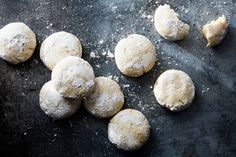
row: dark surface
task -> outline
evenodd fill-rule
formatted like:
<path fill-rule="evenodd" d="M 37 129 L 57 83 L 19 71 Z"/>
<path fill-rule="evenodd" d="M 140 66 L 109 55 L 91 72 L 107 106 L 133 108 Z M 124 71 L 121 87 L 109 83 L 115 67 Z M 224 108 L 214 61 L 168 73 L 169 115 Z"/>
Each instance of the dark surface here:
<path fill-rule="evenodd" d="M 191 0 L 167 1 L 180 15 L 181 19 L 190 24 L 190 35 L 185 39 L 178 42 L 169 42 L 161 38 L 155 30 L 153 23 L 146 15 L 153 15 L 157 5 L 155 0 L 57 0 L 24 0 L 0 0 L 0 27 L 15 21 L 22 21 L 29 25 L 37 35 L 38 45 L 33 57 L 28 61 L 22 64 L 14 66 L 0 60 L 0 156 L 29 157 L 48 157 L 102 156 L 131 156 L 142 157 L 173 156 L 191 157 L 195 156 L 204 157 L 218 156 L 223 157 L 231 157 L 236 156 L 236 33 L 236 14 L 235 0 L 212 0 Z M 61 121 L 54 121 L 46 116 L 39 107 L 38 98 L 39 91 L 43 84 L 50 79 L 50 74 L 39 58 L 39 48 L 42 41 L 48 35 L 61 30 L 71 32 L 79 37 L 84 47 L 83 58 L 89 61 L 94 68 L 96 76 L 107 76 L 112 75 L 119 78 L 118 82 L 121 86 L 126 98 L 125 108 L 133 108 L 143 112 L 152 126 L 150 139 L 144 147 L 134 152 L 124 152 L 117 149 L 110 143 L 107 137 L 107 127 L 108 121 L 95 118 L 85 111 L 83 107 L 71 118 Z M 122 38 L 132 33 L 138 33 L 146 36 L 157 46 L 158 62 L 151 72 L 139 78 L 129 78 L 121 75 L 115 64 L 114 59 L 101 54 L 109 51 L 113 52 L 116 43 Z M 170 68 L 181 69 L 190 75 L 196 85 L 196 96 L 192 105 L 187 109 L 178 113 L 173 113 L 159 106 L 155 99 L 151 88 L 159 74 L 165 70 Z M 206 43 L 200 32 L 201 26 L 210 20 L 214 19 L 222 14 L 226 15 L 230 23 L 228 34 L 222 44 L 212 49 L 205 47 Z M 91 52 L 95 52 L 98 58 L 89 57 Z M 159 3 L 164 4 L 165 0 Z"/>

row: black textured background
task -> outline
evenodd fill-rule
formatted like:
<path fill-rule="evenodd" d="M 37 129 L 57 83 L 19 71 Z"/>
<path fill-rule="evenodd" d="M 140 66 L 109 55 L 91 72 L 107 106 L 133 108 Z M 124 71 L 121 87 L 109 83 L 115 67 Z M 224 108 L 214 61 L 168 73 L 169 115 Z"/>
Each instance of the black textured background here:
<path fill-rule="evenodd" d="M 190 25 L 190 34 L 186 39 L 176 42 L 169 42 L 161 38 L 155 30 L 149 15 L 153 15 L 157 6 L 166 1 L 148 0 L 16 0 L 0 0 L 0 26 L 2 27 L 10 22 L 21 21 L 30 26 L 37 36 L 38 46 L 32 58 L 25 63 L 14 66 L 0 60 L 0 156 L 27 157 L 70 157 L 93 156 L 100 157 L 109 156 L 113 157 L 117 156 L 154 157 L 162 156 L 167 157 L 209 157 L 213 156 L 226 157 L 236 156 L 236 24 L 235 0 L 171 0 L 167 1 L 179 14 L 181 18 Z M 83 107 L 71 118 L 61 121 L 54 121 L 46 116 L 40 109 L 38 101 L 39 91 L 43 84 L 50 79 L 50 73 L 39 59 L 39 46 L 48 35 L 61 30 L 71 32 L 79 37 L 84 47 L 83 58 L 89 61 L 94 68 L 96 76 L 113 76 L 121 86 L 126 98 L 125 108 L 133 108 L 143 112 L 152 126 L 150 139 L 144 147 L 134 152 L 124 152 L 117 149 L 110 143 L 107 137 L 107 127 L 108 121 L 95 118 L 86 112 Z M 119 40 L 131 33 L 138 33 L 146 36 L 157 46 L 158 62 L 151 72 L 139 78 L 129 78 L 124 76 L 118 71 L 113 58 L 108 57 L 104 52 L 113 52 L 116 44 Z M 151 87 L 161 72 L 173 68 L 183 70 L 191 76 L 196 86 L 196 96 L 192 105 L 187 109 L 178 113 L 173 113 L 159 106 L 156 101 Z M 206 42 L 203 38 L 200 30 L 202 25 L 209 21 L 223 14 L 226 16 L 230 23 L 228 33 L 223 43 L 215 48 L 205 48 Z M 90 57 L 91 52 L 95 53 L 97 57 Z"/>

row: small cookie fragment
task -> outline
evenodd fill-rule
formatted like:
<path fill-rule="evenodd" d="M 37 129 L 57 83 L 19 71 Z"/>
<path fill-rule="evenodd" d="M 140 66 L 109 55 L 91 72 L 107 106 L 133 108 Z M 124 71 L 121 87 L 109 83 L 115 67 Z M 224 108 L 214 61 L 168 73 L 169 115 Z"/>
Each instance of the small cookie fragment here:
<path fill-rule="evenodd" d="M 214 20 L 209 23 L 207 23 L 207 24 L 203 26 L 203 30 L 202 30 L 204 35 L 208 42 L 207 45 L 207 47 L 212 47 L 218 45 L 224 38 L 227 32 L 228 24 L 227 20 L 224 15 L 218 18 L 218 19 L 214 21 Z"/>
<path fill-rule="evenodd" d="M 156 58 L 155 46 L 152 43 L 149 39 L 144 36 L 136 34 L 132 34 L 127 37 L 127 38 L 120 40 L 117 44 L 115 48 L 115 61 L 118 68 L 123 74 L 132 77 L 138 77 L 151 70 L 155 64 Z"/>
<path fill-rule="evenodd" d="M 108 137 L 111 142 L 117 146 L 117 148 L 122 149 L 128 151 L 136 150 L 143 146 L 145 144 L 149 137 L 150 133 L 150 126 L 148 121 L 142 113 L 136 110 L 132 109 L 125 109 L 116 114 L 110 121 L 108 125 Z"/>
<path fill-rule="evenodd" d="M 51 77 L 56 89 L 62 96 L 70 98 L 80 98 L 86 96 L 91 92 L 92 92 L 94 85 L 94 79 L 95 77 L 93 69 L 89 63 L 81 58 L 73 56 L 69 56 L 62 60 L 57 63 L 52 72 Z"/>
<path fill-rule="evenodd" d="M 81 57 L 82 55 L 82 46 L 79 39 L 74 35 L 70 33 L 62 31 L 60 31 L 52 34 L 45 39 L 42 44 L 40 50 L 40 57 L 43 62 L 47 67 L 50 70 L 52 70 L 59 61 L 67 57 L 68 56 L 74 56 Z"/>
<path fill-rule="evenodd" d="M 159 76 L 154 86 L 154 94 L 156 98 L 156 99 L 160 105 L 169 109 L 172 111 L 180 111 L 186 108 L 192 103 L 195 93 L 195 88 L 194 84 L 192 80 L 185 72 L 178 70 L 167 70 Z"/>
<path fill-rule="evenodd" d="M 29 59 L 32 55 L 35 49 L 36 45 L 36 38 L 35 34 L 26 24 L 19 22 L 16 22 L 5 25 L 0 31 L 0 57 L 8 62 L 12 64 L 17 64 L 23 62 L 24 62 Z"/>
<path fill-rule="evenodd" d="M 119 85 L 114 81 L 108 78 L 104 77 L 98 77 L 94 79 L 95 84 L 93 92 L 88 96 L 84 98 L 84 105 L 87 110 L 88 111 L 93 115 L 99 118 L 108 118 L 112 116 L 118 112 L 123 106 L 124 102 L 124 96 L 121 90 Z"/>
<path fill-rule="evenodd" d="M 55 88 L 52 81 L 48 81 L 50 82 L 45 83 L 41 89 L 40 92 L 39 97 L 40 105 L 41 109 L 45 112 L 45 114 L 52 118 L 56 120 L 67 118 L 75 113 L 79 108 L 81 103 L 79 99 L 71 99 L 62 97 L 55 89 Z"/>
<path fill-rule="evenodd" d="M 174 12 L 174 10 L 170 8 L 170 6 L 166 4 L 164 5 L 160 5 L 156 10 L 154 17 L 154 24 L 157 31 L 162 37 L 168 40 L 173 41 L 180 40 L 184 38 L 188 35 L 189 31 L 189 25 L 183 22 L 178 18 L 178 14 Z"/>

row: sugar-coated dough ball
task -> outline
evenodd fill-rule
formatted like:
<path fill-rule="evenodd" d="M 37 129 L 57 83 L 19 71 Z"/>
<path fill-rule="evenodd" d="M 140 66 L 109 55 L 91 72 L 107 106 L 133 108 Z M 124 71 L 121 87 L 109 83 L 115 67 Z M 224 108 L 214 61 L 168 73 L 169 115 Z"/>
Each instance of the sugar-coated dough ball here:
<path fill-rule="evenodd" d="M 133 77 L 137 77 L 142 75 L 146 73 L 152 69 L 155 63 L 156 57 L 155 47 L 149 39 L 144 36 L 136 34 L 131 34 L 133 35 L 130 35 L 126 38 L 119 41 L 115 48 L 115 58 L 116 64 L 119 70 L 125 75 Z"/>
<path fill-rule="evenodd" d="M 193 81 L 191 79 L 185 72 L 177 70 L 167 70 L 159 76 L 154 86 L 154 93 L 157 100 L 160 105 L 165 107 L 171 110 L 172 111 L 178 111 L 182 110 L 186 108 L 190 105 L 193 100 L 195 93 L 195 89 Z"/>
<path fill-rule="evenodd" d="M 93 89 L 94 85 L 94 79 L 95 77 L 93 69 L 89 63 L 81 58 L 73 56 L 70 56 L 64 59 L 63 59 L 57 63 L 52 72 L 51 78 L 55 85 L 56 90 L 63 96 L 65 97 L 72 98 L 80 98 L 85 96 L 90 93 Z"/>
<path fill-rule="evenodd" d="M 0 31 L 0 57 L 8 62 L 13 64 L 17 64 L 25 61 L 29 59 L 32 55 L 35 49 L 36 45 L 36 37 L 34 33 L 28 26 L 23 23 L 17 22 L 13 23 L 10 23 L 3 27 Z"/>
<path fill-rule="evenodd" d="M 92 114 L 97 117 L 102 118 L 107 118 L 112 116 L 118 112 L 123 107 L 124 101 L 124 96 L 121 90 L 119 85 L 114 81 L 108 78 L 104 77 L 98 77 L 94 79 L 95 84 L 94 89 L 92 93 L 84 99 L 84 105 L 87 110 Z"/>
<path fill-rule="evenodd" d="M 82 47 L 79 39 L 74 35 L 73 34 L 62 31 L 60 32 L 58 32 L 54 33 L 45 39 L 42 44 L 40 50 L 40 57 L 43 62 L 47 67 L 48 69 L 52 70 L 59 61 L 67 57 L 68 56 L 74 56 L 81 57 L 82 55 Z"/>
<path fill-rule="evenodd" d="M 227 31 L 228 25 L 228 23 L 225 17 L 226 16 L 222 16 L 220 17 L 216 20 L 215 21 L 211 21 L 211 22 L 203 26 L 203 33 L 208 42 L 207 45 L 207 47 L 211 47 L 216 45 L 220 43 L 223 39 L 224 38 Z"/>
<path fill-rule="evenodd" d="M 142 113 L 136 110 L 132 109 L 125 109 L 116 114 L 110 121 L 108 127 L 108 137 L 110 141 L 114 144 L 120 149 L 132 151 L 130 150 L 136 150 L 143 146 L 145 144 L 149 137 L 150 133 L 150 127 L 149 123 L 145 117 Z"/>
<path fill-rule="evenodd" d="M 63 119 L 68 117 L 74 114 L 79 108 L 81 103 L 79 99 L 75 99 L 65 98 L 60 95 L 55 89 L 54 85 L 52 81 L 48 81 L 50 82 L 45 83 L 41 89 L 40 92 L 39 98 L 40 102 L 40 106 L 43 111 L 50 117 L 56 120 Z"/>
<path fill-rule="evenodd" d="M 184 38 L 188 35 L 189 31 L 189 25 L 183 22 L 178 18 L 178 14 L 174 12 L 174 10 L 170 8 L 170 6 L 166 4 L 164 5 L 160 5 L 156 10 L 154 17 L 154 21 L 155 27 L 158 33 L 164 38 L 168 40 L 174 41 L 183 39 Z"/>

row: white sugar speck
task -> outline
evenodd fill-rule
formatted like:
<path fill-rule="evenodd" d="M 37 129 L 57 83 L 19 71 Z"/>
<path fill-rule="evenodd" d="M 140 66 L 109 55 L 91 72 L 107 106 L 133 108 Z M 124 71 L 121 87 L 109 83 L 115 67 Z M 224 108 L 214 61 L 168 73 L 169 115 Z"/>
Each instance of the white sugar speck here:
<path fill-rule="evenodd" d="M 91 52 L 90 55 L 90 57 L 95 58 L 96 56 L 94 52 Z"/>
<path fill-rule="evenodd" d="M 117 6 L 112 6 L 111 10 L 114 11 L 117 9 Z"/>
<path fill-rule="evenodd" d="M 111 75 L 107 76 L 107 77 L 116 81 L 117 82 L 119 82 L 119 77 L 118 77 L 114 75 Z"/>
<path fill-rule="evenodd" d="M 124 88 L 127 88 L 131 86 L 128 84 L 123 85 Z"/>
<path fill-rule="evenodd" d="M 100 65 L 94 65 L 98 68 L 100 68 L 102 66 Z"/>
<path fill-rule="evenodd" d="M 204 85 L 202 85 L 202 89 L 201 94 L 203 95 L 209 91 L 209 88 Z"/>
<path fill-rule="evenodd" d="M 102 55 L 106 56 L 104 55 L 108 54 L 104 51 L 103 53 L 102 51 Z"/>
<path fill-rule="evenodd" d="M 104 42 L 104 40 L 102 38 L 99 42 L 99 44 L 103 44 Z"/>
<path fill-rule="evenodd" d="M 107 55 L 109 56 L 107 57 L 114 58 L 113 52 L 112 54 L 109 49 Z"/>

